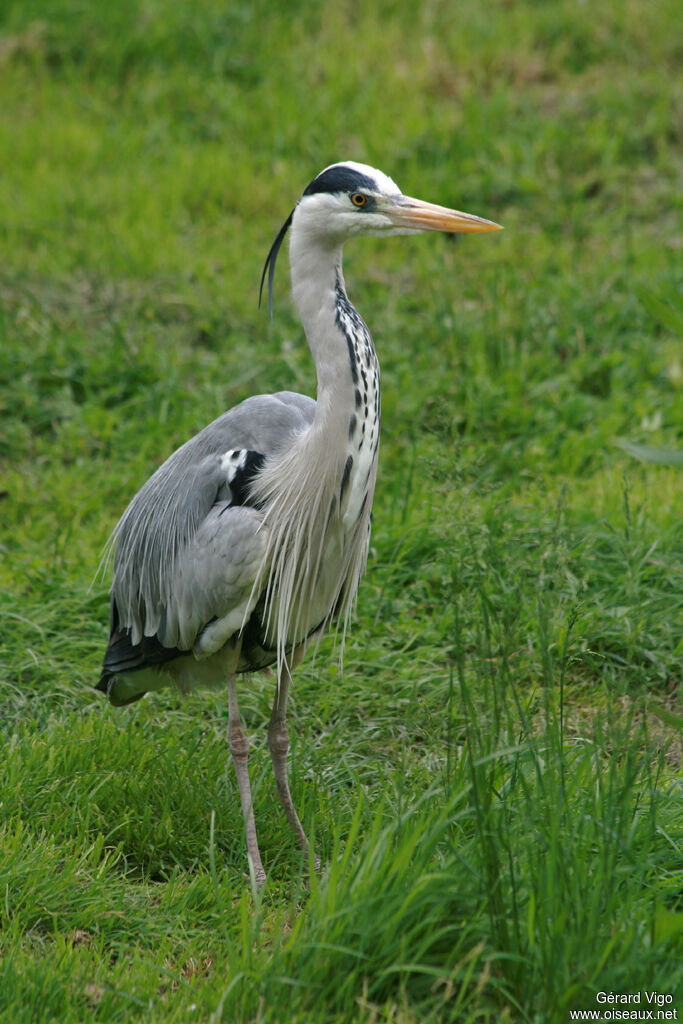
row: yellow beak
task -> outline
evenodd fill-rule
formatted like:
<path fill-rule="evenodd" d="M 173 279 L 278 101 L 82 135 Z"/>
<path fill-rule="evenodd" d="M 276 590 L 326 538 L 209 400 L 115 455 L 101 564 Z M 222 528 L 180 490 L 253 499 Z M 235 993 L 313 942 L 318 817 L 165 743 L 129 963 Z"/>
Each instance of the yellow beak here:
<path fill-rule="evenodd" d="M 481 233 L 502 230 L 501 225 L 470 214 L 422 201 L 411 197 L 402 196 L 388 204 L 383 211 L 397 226 L 421 230 L 433 230 L 451 233 Z"/>

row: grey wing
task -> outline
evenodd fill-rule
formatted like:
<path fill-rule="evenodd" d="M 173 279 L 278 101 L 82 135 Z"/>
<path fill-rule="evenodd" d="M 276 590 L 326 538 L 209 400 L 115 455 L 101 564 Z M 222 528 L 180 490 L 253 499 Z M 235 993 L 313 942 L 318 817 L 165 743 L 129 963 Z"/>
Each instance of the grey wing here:
<path fill-rule="evenodd" d="M 232 507 L 220 502 L 210 510 L 191 542 L 181 552 L 177 560 L 173 596 L 165 608 L 157 635 L 164 646 L 193 651 L 197 658 L 206 657 L 220 650 L 229 638 L 239 631 L 246 622 L 260 595 L 260 574 L 266 549 L 266 530 L 262 526 L 262 516 L 257 510 L 247 507 Z"/>
<path fill-rule="evenodd" d="M 131 643 L 131 630 L 121 626 L 116 598 L 112 596 L 110 641 L 105 654 L 101 676 L 96 688 L 104 692 L 115 705 L 127 704 L 139 698 L 149 689 L 155 689 L 170 681 L 170 677 L 150 676 L 148 670 L 192 652 L 196 659 L 203 659 L 221 650 L 229 639 L 243 628 L 260 596 L 260 574 L 264 566 L 266 535 L 260 511 L 247 507 L 232 507 L 224 500 L 213 506 L 188 545 L 180 552 L 176 562 L 173 593 L 162 613 L 157 632 L 152 636 L 143 636 L 138 643 Z"/>
<path fill-rule="evenodd" d="M 115 546 L 111 633 L 110 643 L 116 629 L 129 631 L 132 645 L 141 644 L 145 637 L 156 637 L 164 647 L 175 647 L 180 637 L 183 649 L 189 649 L 188 631 L 183 629 L 172 610 L 177 602 L 178 572 L 183 563 L 182 555 L 193 541 L 218 500 L 230 497 L 220 456 L 231 449 L 249 449 L 267 456 L 274 454 L 288 443 L 288 437 L 309 427 L 315 412 L 315 401 L 291 391 L 249 398 L 221 416 L 171 455 L 135 496 L 119 522 L 112 539 Z M 227 531 L 227 521 L 219 525 Z"/>

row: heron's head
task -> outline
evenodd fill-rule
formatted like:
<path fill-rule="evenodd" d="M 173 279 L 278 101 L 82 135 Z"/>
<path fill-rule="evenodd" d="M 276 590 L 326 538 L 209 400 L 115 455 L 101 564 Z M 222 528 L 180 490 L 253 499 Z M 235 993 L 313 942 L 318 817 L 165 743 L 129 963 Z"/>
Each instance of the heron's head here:
<path fill-rule="evenodd" d="M 344 162 L 332 165 L 324 170 L 307 186 L 294 212 L 294 216 L 308 232 L 328 237 L 335 242 L 345 240 L 356 235 L 382 235 L 413 234 L 425 231 L 441 231 L 449 233 L 477 233 L 498 230 L 501 226 L 478 217 L 405 196 L 391 178 L 370 166 L 353 162 Z"/>
<path fill-rule="evenodd" d="M 301 198 L 280 231 L 269 253 L 262 276 L 261 290 L 268 270 L 270 295 L 276 258 L 288 228 L 293 224 L 296 231 L 315 243 L 335 247 L 358 235 L 382 235 L 417 234 L 426 231 L 439 231 L 449 233 L 480 233 L 500 230 L 500 225 L 479 217 L 403 195 L 392 179 L 378 170 L 367 165 L 350 161 L 332 164 L 319 173 L 305 189 Z"/>

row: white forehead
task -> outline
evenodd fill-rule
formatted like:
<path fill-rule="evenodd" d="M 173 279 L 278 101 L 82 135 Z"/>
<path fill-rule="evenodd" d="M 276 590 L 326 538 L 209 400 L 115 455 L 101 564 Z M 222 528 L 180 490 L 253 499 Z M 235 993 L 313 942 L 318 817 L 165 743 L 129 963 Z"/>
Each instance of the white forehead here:
<path fill-rule="evenodd" d="M 346 167 L 374 180 L 378 192 L 389 195 L 401 194 L 401 190 L 391 178 L 378 169 L 366 164 L 354 161 L 339 161 L 324 169 L 326 171 L 336 167 Z"/>

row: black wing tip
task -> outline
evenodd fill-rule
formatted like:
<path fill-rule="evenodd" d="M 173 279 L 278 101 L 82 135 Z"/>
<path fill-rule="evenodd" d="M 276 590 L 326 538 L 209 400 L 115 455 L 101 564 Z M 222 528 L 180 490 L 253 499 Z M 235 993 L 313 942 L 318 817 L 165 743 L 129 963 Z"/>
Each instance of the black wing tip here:
<path fill-rule="evenodd" d="M 144 690 L 132 697 L 121 701 L 116 697 L 116 685 L 118 677 L 158 666 L 188 653 L 177 647 L 170 648 L 163 645 L 156 636 L 144 636 L 138 645 L 131 643 L 131 630 L 118 628 L 112 634 L 104 658 L 100 678 L 94 689 L 103 693 L 116 706 L 131 703 L 144 695 Z"/>

